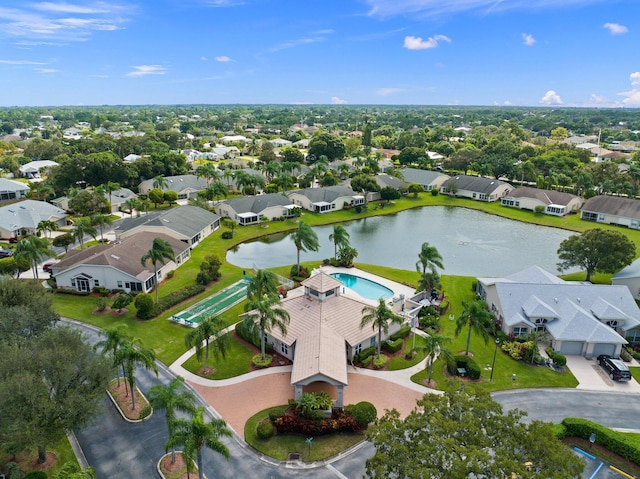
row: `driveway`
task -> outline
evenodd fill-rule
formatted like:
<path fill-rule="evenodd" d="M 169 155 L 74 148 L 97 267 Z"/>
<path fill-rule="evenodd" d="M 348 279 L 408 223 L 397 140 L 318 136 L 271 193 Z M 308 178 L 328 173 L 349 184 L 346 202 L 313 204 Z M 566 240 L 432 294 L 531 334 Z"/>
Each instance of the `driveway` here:
<path fill-rule="evenodd" d="M 614 381 L 610 379 L 604 370 L 599 366 L 596 358 L 587 359 L 584 356 L 570 355 L 565 357 L 567 358 L 567 366 L 571 371 L 579 382 L 579 384 L 576 389 L 595 391 L 620 392 L 627 393 L 640 393 L 640 385 L 633 377 L 631 381 L 625 382 Z M 632 366 L 637 366 L 634 360 L 634 364 L 629 364 Z"/>

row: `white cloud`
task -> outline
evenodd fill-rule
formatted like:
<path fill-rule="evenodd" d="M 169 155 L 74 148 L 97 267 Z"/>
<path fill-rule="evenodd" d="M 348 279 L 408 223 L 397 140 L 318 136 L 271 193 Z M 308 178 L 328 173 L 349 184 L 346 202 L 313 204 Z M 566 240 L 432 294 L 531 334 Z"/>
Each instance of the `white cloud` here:
<path fill-rule="evenodd" d="M 226 56 L 222 55 L 224 56 L 216 56 L 215 59 L 217 62 L 221 62 L 223 63 L 232 61 L 232 59 L 230 57 Z"/>
<path fill-rule="evenodd" d="M 533 46 L 536 42 L 535 38 L 532 36 L 534 35 L 522 33 L 522 37 L 525 45 L 528 46 Z"/>
<path fill-rule="evenodd" d="M 89 14 L 108 13 L 109 11 L 105 4 L 97 3 L 93 6 L 85 6 L 70 4 L 64 2 L 60 3 L 48 2 L 32 3 L 32 7 L 37 10 L 61 13 L 84 14 Z"/>
<path fill-rule="evenodd" d="M 411 50 L 419 50 L 436 48 L 439 44 L 439 42 L 445 42 L 450 43 L 451 39 L 444 35 L 437 34 L 433 37 L 429 37 L 427 40 L 424 40 L 420 37 L 410 36 L 406 36 L 404 40 L 404 48 Z"/>
<path fill-rule="evenodd" d="M 201 56 L 200 59 L 202 61 L 208 61 L 208 58 L 205 56 Z"/>
<path fill-rule="evenodd" d="M 134 70 L 126 74 L 125 76 L 130 77 L 139 77 L 149 75 L 164 75 L 166 72 L 166 68 L 162 66 L 158 65 L 141 65 L 139 66 L 133 66 Z"/>
<path fill-rule="evenodd" d="M 389 87 L 387 88 L 381 88 L 376 91 L 377 95 L 382 96 L 386 96 L 397 93 L 404 91 L 400 88 Z"/>
<path fill-rule="evenodd" d="M 348 103 L 347 100 L 339 98 L 340 97 L 334 96 L 332 97 L 331 98 L 331 103 L 334 104 L 346 104 Z"/>
<path fill-rule="evenodd" d="M 231 7 L 235 6 L 244 5 L 244 2 L 240 0 L 204 0 L 204 5 L 218 8 L 219 7 Z"/>
<path fill-rule="evenodd" d="M 58 73 L 59 71 L 59 70 L 51 68 L 35 68 L 35 72 L 36 71 L 43 74 L 49 74 Z"/>
<path fill-rule="evenodd" d="M 625 97 L 622 101 L 622 105 L 636 107 L 640 106 L 640 89 L 636 88 L 632 88 L 634 89 L 624 92 L 617 93 L 619 95 Z M 640 85 L 640 72 L 634 72 L 630 74 L 630 81 L 632 86 L 636 87 Z"/>
<path fill-rule="evenodd" d="M 303 45 L 315 43 L 325 41 L 326 39 L 324 36 L 320 35 L 319 36 L 309 37 L 302 38 L 282 43 L 276 46 L 269 49 L 269 52 L 275 52 Z"/>
<path fill-rule="evenodd" d="M 545 94 L 541 99 L 539 103 L 543 104 L 544 105 L 559 105 L 563 104 L 563 102 L 559 95 L 553 90 L 548 90 Z"/>
<path fill-rule="evenodd" d="M 38 62 L 27 60 L 0 60 L 0 64 L 19 65 L 46 65 L 47 63 L 42 62 Z"/>
<path fill-rule="evenodd" d="M 607 22 L 603 26 L 604 28 L 609 30 L 609 32 L 613 35 L 618 35 L 623 34 L 628 32 L 628 28 L 625 26 L 620 24 Z"/>
<path fill-rule="evenodd" d="M 632 85 L 640 85 L 640 72 L 634 72 L 630 74 L 630 80 Z"/>

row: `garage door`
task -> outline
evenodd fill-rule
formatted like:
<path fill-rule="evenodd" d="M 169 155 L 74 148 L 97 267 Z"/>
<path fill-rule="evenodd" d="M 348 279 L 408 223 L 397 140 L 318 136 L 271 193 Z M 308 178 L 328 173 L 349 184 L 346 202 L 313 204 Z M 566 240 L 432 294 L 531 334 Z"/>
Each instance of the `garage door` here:
<path fill-rule="evenodd" d="M 566 341 L 561 344 L 560 353 L 567 355 L 581 355 L 583 347 L 583 342 L 577 341 Z"/>
<path fill-rule="evenodd" d="M 615 344 L 598 343 L 594 345 L 593 355 L 596 356 L 603 354 L 613 356 L 615 352 L 616 346 Z"/>

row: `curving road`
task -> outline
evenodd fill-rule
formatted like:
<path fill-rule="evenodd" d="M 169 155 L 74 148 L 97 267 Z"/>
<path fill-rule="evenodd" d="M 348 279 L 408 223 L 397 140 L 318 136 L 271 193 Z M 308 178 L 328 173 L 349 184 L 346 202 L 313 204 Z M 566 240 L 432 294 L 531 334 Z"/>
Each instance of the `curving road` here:
<path fill-rule="evenodd" d="M 159 459 L 165 453 L 164 444 L 167 438 L 167 429 L 163 414 L 155 414 L 142 423 L 130 424 L 124 421 L 111 402 L 106 397 L 104 413 L 91 425 L 81 431 L 76 431 L 76 436 L 89 464 L 96 469 L 97 479 L 108 479 L 116 477 L 144 478 L 157 476 L 156 466 Z M 569 389 L 539 390 L 509 391 L 494 393 L 493 397 L 507 409 L 518 408 L 527 412 L 529 420 L 536 419 L 558 422 L 568 416 L 585 417 L 610 427 L 640 431 L 640 395 L 620 393 L 595 392 Z M 274 462 L 270 459 L 262 457 L 238 437 L 224 440 L 230 450 L 231 457 L 229 461 L 207 449 L 203 450 L 204 472 L 208 478 L 249 477 L 280 479 L 304 476 L 312 479 L 359 478 L 364 476 L 366 459 L 373 455 L 374 450 L 372 444 L 363 442 L 354 451 L 329 463 L 319 463 L 300 467 Z M 159 364 L 159 375 L 140 369 L 136 375 L 138 387 L 145 393 L 153 384 L 169 384 L 175 375 L 163 365 Z M 90 343 L 100 340 L 97 328 L 81 323 L 64 320 L 85 333 Z M 200 403 L 205 406 L 209 417 L 219 417 L 215 411 L 193 390 Z"/>

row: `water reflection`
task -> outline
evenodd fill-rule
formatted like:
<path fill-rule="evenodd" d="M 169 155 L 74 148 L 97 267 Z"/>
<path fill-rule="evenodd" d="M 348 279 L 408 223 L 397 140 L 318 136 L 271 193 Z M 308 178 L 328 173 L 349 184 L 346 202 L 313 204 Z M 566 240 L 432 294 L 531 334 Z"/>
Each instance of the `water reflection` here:
<path fill-rule="evenodd" d="M 400 212 L 396 214 L 363 219 L 344 224 L 351 237 L 350 242 L 358 251 L 357 262 L 414 270 L 421 244 L 426 241 L 435 246 L 443 257 L 445 273 L 455 275 L 484 276 L 504 276 L 534 265 L 540 266 L 552 272 L 557 272 L 556 264 L 558 260 L 556 252 L 561 242 L 573 233 L 564 230 L 522 223 L 473 210 L 453 207 L 427 207 Z M 259 240 L 241 245 L 236 252 L 230 251 L 227 256 L 229 262 L 244 268 L 256 267 L 261 268 L 294 264 L 296 260 L 296 249 L 288 234 L 276 234 Z M 301 253 L 301 261 L 319 260 L 333 256 L 333 244 L 329 239 L 333 225 L 314 227 L 322 246 L 318 253 Z"/>

